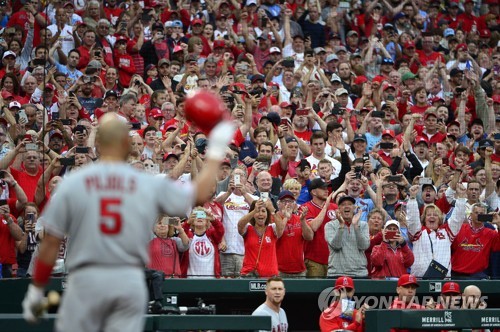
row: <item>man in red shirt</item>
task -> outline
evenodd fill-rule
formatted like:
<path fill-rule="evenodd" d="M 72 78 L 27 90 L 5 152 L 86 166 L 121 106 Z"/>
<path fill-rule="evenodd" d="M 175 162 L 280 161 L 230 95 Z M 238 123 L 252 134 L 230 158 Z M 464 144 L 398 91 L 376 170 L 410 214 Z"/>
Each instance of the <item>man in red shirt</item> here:
<path fill-rule="evenodd" d="M 80 58 L 79 62 L 76 69 L 80 70 L 86 67 L 90 61 L 90 51 L 95 44 L 96 38 L 96 33 L 92 30 L 87 30 L 84 34 L 83 36 L 82 45 L 76 49 L 80 52 Z"/>
<path fill-rule="evenodd" d="M 441 294 L 436 305 L 435 309 L 460 309 L 461 291 L 459 284 L 455 282 L 446 282 L 442 288 Z"/>
<path fill-rule="evenodd" d="M 421 136 L 425 138 L 425 140 L 431 144 L 435 143 L 439 143 L 443 142 L 446 138 L 446 128 L 444 124 L 439 124 L 437 120 L 437 114 L 433 112 L 429 112 L 424 114 L 424 126 L 415 126 L 418 136 Z M 440 131 L 438 130 L 443 130 L 444 132 Z"/>
<path fill-rule="evenodd" d="M 352 299 L 355 291 L 353 279 L 346 276 L 342 276 L 337 278 L 334 289 L 334 293 L 336 300 L 327 308 L 321 314 L 319 322 L 321 332 L 327 332 L 339 330 L 345 330 L 359 332 L 364 331 L 363 323 L 364 319 L 364 313 L 367 308 L 366 304 L 362 306 L 359 310 L 354 309 L 355 303 Z"/>
<path fill-rule="evenodd" d="M 422 50 L 416 50 L 419 56 L 419 60 L 422 66 L 427 67 L 432 67 L 437 60 L 443 62 L 443 58 L 441 54 L 433 50 L 433 44 L 434 46 L 433 38 L 434 38 L 432 34 L 424 34 L 422 45 Z"/>
<path fill-rule="evenodd" d="M 335 211 L 337 207 L 331 201 L 331 195 L 328 195 L 328 184 L 319 178 L 311 181 L 308 186 L 309 192 L 313 199 L 302 205 L 301 209 L 307 208 L 307 213 L 306 215 L 307 225 L 302 229 L 304 238 L 307 241 L 304 248 L 304 256 L 307 269 L 306 277 L 319 277 L 324 278 L 327 276 L 329 251 L 325 237 L 324 226 L 331 220 L 336 220 L 336 215 Z"/>
<path fill-rule="evenodd" d="M 26 4 L 18 11 L 12 14 L 12 15 L 8 21 L 7 27 L 21 26 L 24 30 L 24 36 L 28 36 L 27 35 L 29 28 L 29 14 L 33 15 L 35 19 L 34 30 L 34 34 L 33 45 L 37 47 L 40 43 L 40 29 L 47 27 L 47 16 L 43 12 L 43 10 L 37 10 L 38 5 L 38 1 L 26 1 Z"/>
<path fill-rule="evenodd" d="M 457 28 L 467 33 L 472 32 L 476 33 L 478 30 L 478 19 L 477 17 L 473 15 L 474 4 L 473 0 L 465 0 L 464 5 L 464 13 L 458 15 L 458 22 L 459 27 Z"/>
<path fill-rule="evenodd" d="M 453 279 L 488 279 L 488 277 L 484 272 L 488 267 L 490 254 L 494 251 L 500 251 L 500 233 L 495 230 L 485 226 L 485 222 L 480 218 L 492 215 L 487 215 L 487 206 L 480 203 L 476 203 L 471 207 L 470 223 L 464 222 L 452 244 L 452 256 L 451 261 Z M 500 215 L 494 214 L 492 223 L 498 226 L 500 225 Z"/>
<path fill-rule="evenodd" d="M 389 309 L 400 309 L 419 310 L 426 308 L 422 306 L 415 303 L 414 304 L 414 300 L 416 295 L 416 290 L 419 286 L 415 276 L 410 274 L 403 274 L 398 280 L 397 286 L 396 290 L 398 295 L 398 298 L 394 300 Z M 391 332 L 409 332 L 409 330 L 395 329 L 391 329 Z"/>

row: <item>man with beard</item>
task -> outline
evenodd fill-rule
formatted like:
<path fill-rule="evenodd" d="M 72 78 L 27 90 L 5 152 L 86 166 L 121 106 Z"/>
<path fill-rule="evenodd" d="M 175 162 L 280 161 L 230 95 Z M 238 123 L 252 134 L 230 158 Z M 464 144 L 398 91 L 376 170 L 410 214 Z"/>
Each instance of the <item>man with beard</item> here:
<path fill-rule="evenodd" d="M 285 36 L 283 52 L 283 58 L 288 57 L 293 57 L 295 61 L 295 66 L 299 66 L 303 62 L 304 58 L 304 52 L 305 48 L 304 39 L 301 34 L 292 34 L 292 28 L 291 24 L 298 25 L 294 21 L 290 20 L 293 15 L 293 11 L 287 8 L 285 11 L 285 16 L 283 26 Z M 301 30 L 299 25 L 297 30 L 297 31 Z"/>
<path fill-rule="evenodd" d="M 326 145 L 326 136 L 324 132 L 320 131 L 315 131 L 312 135 L 310 139 L 311 150 L 312 154 L 305 159 L 310 163 L 314 175 L 318 176 L 317 172 L 318 165 L 321 160 L 325 159 L 331 162 L 333 174 L 332 173 L 331 179 L 335 179 L 339 176 L 342 166 L 342 164 L 337 160 L 330 157 L 326 155 L 325 151 Z M 340 153 L 345 152 L 345 146 L 343 151 Z"/>
<path fill-rule="evenodd" d="M 297 137 L 307 142 L 309 142 L 311 138 L 312 134 L 312 130 L 309 129 L 309 121 L 307 116 L 305 115 L 301 115 L 295 114 L 295 115 L 292 119 L 294 134 Z"/>
<path fill-rule="evenodd" d="M 151 26 L 152 34 L 152 39 L 144 43 L 139 53 L 144 59 L 144 68 L 151 64 L 155 65 L 159 63 L 159 60 L 164 59 L 169 59 L 170 57 L 168 46 L 164 34 L 164 28 L 162 23 L 156 23 Z"/>
<path fill-rule="evenodd" d="M 265 292 L 266 296 L 266 301 L 255 310 L 252 314 L 252 316 L 271 316 L 272 320 L 272 331 L 279 331 L 284 332 L 288 331 L 288 324 L 287 317 L 285 311 L 281 308 L 281 304 L 284 298 L 285 294 L 285 288 L 284 283 L 282 279 L 278 277 L 272 277 L 267 280 Z"/>
<path fill-rule="evenodd" d="M 464 71 L 458 68 L 452 68 L 449 75 L 450 77 L 449 83 L 450 85 L 450 90 L 454 92 L 457 87 L 461 87 L 463 81 L 464 75 Z"/>
<path fill-rule="evenodd" d="M 80 55 L 79 50 L 73 49 L 69 51 L 67 58 L 67 64 L 63 65 L 56 61 L 55 64 L 58 71 L 66 75 L 67 79 L 67 84 L 63 87 L 67 89 L 73 85 L 83 74 L 80 70 L 76 69 L 80 59 Z M 54 52 L 54 48 L 51 48 L 49 56 L 52 57 Z"/>
<path fill-rule="evenodd" d="M 377 114 L 375 116 L 371 115 L 372 116 L 366 116 L 362 123 L 361 127 L 358 129 L 358 133 L 362 134 L 366 132 L 365 136 L 367 143 L 367 147 L 366 149 L 369 153 L 377 143 L 381 141 L 383 129 L 384 129 L 382 117 Z"/>
<path fill-rule="evenodd" d="M 446 138 L 446 128 L 444 123 L 438 123 L 437 114 L 433 112 L 426 112 L 424 116 L 424 126 L 415 126 L 418 135 L 424 137 L 430 144 L 443 142 Z"/>
<path fill-rule="evenodd" d="M 308 186 L 309 193 L 313 199 L 302 205 L 301 209 L 307 209 L 306 217 L 307 223 L 302 229 L 304 239 L 307 241 L 304 248 L 304 256 L 307 270 L 306 277 L 319 277 L 323 278 L 327 276 L 328 262 L 329 251 L 327 243 L 325 239 L 325 225 L 331 220 L 335 218 L 335 213 L 336 205 L 331 203 L 332 195 L 328 195 L 328 184 L 319 178 L 311 181 Z"/>
<path fill-rule="evenodd" d="M 353 197 L 348 196 L 344 196 L 339 199 L 338 204 L 337 218 L 329 222 L 325 225 L 325 239 L 328 244 L 330 252 L 328 263 L 328 277 L 343 275 L 362 278 L 368 276 L 367 261 L 364 251 L 370 246 L 368 223 L 360 221 L 362 213 L 361 209 L 357 210 L 355 205 L 356 201 Z"/>
<path fill-rule="evenodd" d="M 350 94 L 351 89 L 353 74 L 352 76 L 351 68 L 349 62 L 345 61 L 347 62 L 339 62 L 338 67 L 338 75 L 345 90 L 346 89 Z"/>
<path fill-rule="evenodd" d="M 356 178 L 356 172 L 352 171 L 348 173 L 347 172 L 345 181 L 346 185 L 346 191 L 347 195 L 351 197 L 355 200 L 355 204 L 359 209 L 362 213 L 361 218 L 362 221 L 368 220 L 368 215 L 371 210 L 375 207 L 374 202 L 376 199 L 376 194 L 371 187 L 368 180 L 365 176 L 361 175 L 361 178 Z M 370 198 L 364 198 L 361 196 L 362 192 L 367 193 Z"/>

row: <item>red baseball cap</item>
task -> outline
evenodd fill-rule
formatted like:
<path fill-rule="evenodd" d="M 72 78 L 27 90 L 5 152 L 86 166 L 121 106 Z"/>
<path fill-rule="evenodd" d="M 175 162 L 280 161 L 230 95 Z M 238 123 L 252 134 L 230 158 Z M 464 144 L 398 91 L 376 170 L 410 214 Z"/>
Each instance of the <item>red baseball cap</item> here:
<path fill-rule="evenodd" d="M 383 130 L 382 134 L 382 138 L 384 135 L 388 135 L 392 137 L 393 138 L 395 138 L 395 132 L 393 130 L 385 129 L 387 130 Z"/>
<path fill-rule="evenodd" d="M 418 136 L 415 140 L 414 146 L 415 146 L 421 143 L 425 143 L 428 147 L 429 143 L 424 137 L 420 136 Z"/>
<path fill-rule="evenodd" d="M 362 75 L 355 77 L 354 85 L 355 84 L 356 85 L 360 85 L 368 81 L 368 78 L 366 76 Z"/>
<path fill-rule="evenodd" d="M 390 84 L 388 84 L 383 87 L 383 91 L 387 90 L 387 89 L 391 88 L 395 90 L 396 90 L 396 87 Z"/>
<path fill-rule="evenodd" d="M 337 278 L 334 289 L 342 289 L 340 288 L 354 289 L 354 283 L 352 278 L 346 276 L 342 276 Z"/>
<path fill-rule="evenodd" d="M 432 105 L 434 103 L 436 102 L 440 102 L 439 101 L 443 102 L 445 101 L 442 97 L 436 96 L 432 98 L 431 99 L 430 101 Z"/>
<path fill-rule="evenodd" d="M 48 82 L 45 86 L 45 90 L 49 89 L 53 91 L 55 91 L 55 88 L 53 84 L 49 83 Z"/>
<path fill-rule="evenodd" d="M 480 37 L 483 38 L 490 38 L 491 36 L 491 31 L 488 29 L 482 29 L 479 33 Z"/>
<path fill-rule="evenodd" d="M 448 128 L 454 125 L 459 127 L 460 129 L 460 123 L 456 120 L 455 120 L 451 122 L 447 125 L 447 129 Z"/>
<path fill-rule="evenodd" d="M 292 105 L 292 104 L 286 101 L 283 102 L 279 104 L 281 105 L 278 105 L 282 108 L 285 108 L 293 106 Z"/>
<path fill-rule="evenodd" d="M 6 90 L 2 90 L 1 93 L 1 95 L 3 99 L 12 98 L 14 97 L 11 93 Z"/>
<path fill-rule="evenodd" d="M 203 21 L 200 19 L 194 19 L 191 21 L 191 25 L 193 25 L 193 26 L 197 24 L 199 24 L 203 25 Z"/>
<path fill-rule="evenodd" d="M 378 75 L 379 76 L 375 76 L 372 81 L 372 82 L 376 82 L 381 83 L 387 79 L 384 76 Z"/>
<path fill-rule="evenodd" d="M 415 276 L 410 274 L 404 274 L 398 279 L 398 283 L 397 285 L 398 287 L 403 286 L 414 285 L 418 287 L 419 287 L 419 285 L 417 281 Z"/>
<path fill-rule="evenodd" d="M 149 117 L 158 118 L 163 117 L 162 111 L 158 108 L 155 108 L 151 109 L 149 113 Z"/>
<path fill-rule="evenodd" d="M 464 43 L 460 43 L 462 44 L 457 45 L 456 50 L 459 51 L 467 51 L 468 49 L 467 45 Z"/>
<path fill-rule="evenodd" d="M 461 292 L 459 284 L 455 282 L 447 282 L 443 285 L 441 294 L 461 294 Z"/>
<path fill-rule="evenodd" d="M 226 47 L 225 42 L 224 40 L 215 40 L 213 44 L 213 49 L 220 48 L 224 48 Z"/>
<path fill-rule="evenodd" d="M 424 120 L 431 116 L 433 116 L 437 118 L 437 114 L 433 112 L 429 112 L 424 115 Z"/>

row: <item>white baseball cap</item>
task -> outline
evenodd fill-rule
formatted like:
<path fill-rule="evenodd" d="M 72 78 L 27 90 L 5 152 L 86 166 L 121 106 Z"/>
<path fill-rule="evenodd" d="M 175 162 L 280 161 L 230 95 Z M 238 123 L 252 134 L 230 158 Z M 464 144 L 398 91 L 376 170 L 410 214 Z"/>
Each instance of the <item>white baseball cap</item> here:
<path fill-rule="evenodd" d="M 400 229 L 400 223 L 398 221 L 394 220 L 389 220 L 385 223 L 384 228 L 384 229 L 391 225 L 395 225 L 399 228 L 397 229 Z"/>
<path fill-rule="evenodd" d="M 281 50 L 277 47 L 271 47 L 270 49 L 270 53 L 281 53 Z"/>
<path fill-rule="evenodd" d="M 20 107 L 22 107 L 20 103 L 16 101 L 12 101 L 11 103 L 10 101 L 8 108 L 10 109 L 14 107 L 22 108 Z"/>
<path fill-rule="evenodd" d="M 9 50 L 9 51 L 4 52 L 2 59 L 10 55 L 14 56 L 15 58 L 17 57 L 15 53 L 14 52 Z"/>

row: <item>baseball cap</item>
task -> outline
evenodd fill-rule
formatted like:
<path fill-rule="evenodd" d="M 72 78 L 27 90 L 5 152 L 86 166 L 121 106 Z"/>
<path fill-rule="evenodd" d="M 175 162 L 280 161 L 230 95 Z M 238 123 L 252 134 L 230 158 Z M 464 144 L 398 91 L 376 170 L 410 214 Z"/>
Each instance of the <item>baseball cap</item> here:
<path fill-rule="evenodd" d="M 278 126 L 279 126 L 280 122 L 281 122 L 281 118 L 279 114 L 275 112 L 270 112 L 266 115 L 261 117 L 262 118 L 258 121 L 260 122 L 263 119 L 268 119 L 273 125 Z"/>
<path fill-rule="evenodd" d="M 255 75 L 253 75 L 251 79 L 251 83 L 254 83 L 259 80 L 264 81 L 265 81 L 265 77 L 263 75 L 257 74 Z"/>
<path fill-rule="evenodd" d="M 417 281 L 415 276 L 410 274 L 404 274 L 398 279 L 398 283 L 397 285 L 398 287 L 403 286 L 414 285 L 418 287 L 419 287 L 419 285 Z"/>
<path fill-rule="evenodd" d="M 350 277 L 344 276 L 340 276 L 342 277 L 338 277 L 335 283 L 334 289 L 338 290 L 339 289 L 343 288 L 350 289 L 354 289 L 354 283 L 352 278 Z"/>
<path fill-rule="evenodd" d="M 20 103 L 16 101 L 13 101 L 9 103 L 8 107 L 9 109 L 15 107 L 21 108 L 22 107 Z"/>
<path fill-rule="evenodd" d="M 294 196 L 291 191 L 286 190 L 284 190 L 279 193 L 278 200 L 281 200 L 285 198 L 290 198 L 294 200 L 295 200 Z"/>
<path fill-rule="evenodd" d="M 340 205 L 345 201 L 349 201 L 354 204 L 356 203 L 356 200 L 351 196 L 346 195 L 341 197 L 340 197 L 338 201 L 338 205 Z"/>
<path fill-rule="evenodd" d="M 63 138 L 63 137 L 62 133 L 58 130 L 51 130 L 49 134 L 49 139 L 51 139 L 53 137 L 57 136 L 61 138 Z"/>
<path fill-rule="evenodd" d="M 445 38 L 450 36 L 454 36 L 455 35 L 455 31 L 451 28 L 448 28 L 444 30 L 443 34 Z"/>
<path fill-rule="evenodd" d="M 479 31 L 480 38 L 490 38 L 491 36 L 491 31 L 488 29 L 483 29 Z"/>
<path fill-rule="evenodd" d="M 387 30 L 394 29 L 394 28 L 393 24 L 389 23 L 387 23 L 383 26 L 383 30 Z"/>
<path fill-rule="evenodd" d="M 49 83 L 48 83 L 46 84 L 45 85 L 45 90 L 49 89 L 50 90 L 55 91 L 55 88 L 53 84 Z"/>
<path fill-rule="evenodd" d="M 163 115 L 162 111 L 158 108 L 155 108 L 151 109 L 149 113 L 149 117 L 156 118 L 164 117 L 163 116 Z"/>
<path fill-rule="evenodd" d="M 75 6 L 71 1 L 67 1 L 69 2 L 64 3 L 63 8 L 67 7 L 68 6 L 73 6 L 71 7 L 75 8 Z"/>
<path fill-rule="evenodd" d="M 460 43 L 462 44 L 457 45 L 456 50 L 459 51 L 467 51 L 468 49 L 467 45 L 464 43 Z"/>
<path fill-rule="evenodd" d="M 325 52 L 326 54 L 326 50 L 322 47 L 317 47 L 315 48 L 314 49 L 314 53 L 316 54 L 320 54 L 318 53 Z"/>
<path fill-rule="evenodd" d="M 348 91 L 344 88 L 339 88 L 341 89 L 337 89 L 335 92 L 335 96 L 340 96 L 344 94 L 348 94 Z"/>
<path fill-rule="evenodd" d="M 118 98 L 118 93 L 114 90 L 109 90 L 105 92 L 103 99 L 105 99 L 109 97 L 113 96 L 117 98 Z"/>
<path fill-rule="evenodd" d="M 178 20 L 174 20 L 172 23 L 172 26 L 175 27 L 183 27 L 183 25 L 182 21 Z"/>
<path fill-rule="evenodd" d="M 97 60 L 93 60 L 89 62 L 87 66 L 87 69 L 93 69 L 100 70 L 102 68 L 102 64 L 98 61 Z"/>
<path fill-rule="evenodd" d="M 449 6 L 452 7 L 459 7 L 458 1 L 450 1 Z"/>
<path fill-rule="evenodd" d="M 349 37 L 353 35 L 358 35 L 357 31 L 353 30 L 352 30 L 348 32 L 346 36 Z"/>
<path fill-rule="evenodd" d="M 292 105 L 292 104 L 286 101 L 282 101 L 284 102 L 281 102 L 279 106 L 282 108 L 284 108 L 291 107 Z"/>
<path fill-rule="evenodd" d="M 435 103 L 436 102 L 442 102 L 446 101 L 441 97 L 437 96 L 434 96 L 434 97 L 430 99 L 431 104 Z"/>
<path fill-rule="evenodd" d="M 394 220 L 389 220 L 385 223 L 384 228 L 384 229 L 391 225 L 395 225 L 399 228 L 397 229 L 400 229 L 400 223 L 398 221 Z"/>
<path fill-rule="evenodd" d="M 432 116 L 436 117 L 437 119 L 437 114 L 434 112 L 427 112 L 426 114 L 425 112 L 424 119 L 424 120 Z"/>
<path fill-rule="evenodd" d="M 315 189 L 321 188 L 326 189 L 328 186 L 328 184 L 321 179 L 319 178 L 315 178 L 317 179 L 314 179 L 309 183 L 308 188 L 309 192 L 310 192 Z"/>
<path fill-rule="evenodd" d="M 405 49 L 414 48 L 416 47 L 415 42 L 411 41 L 407 41 L 404 45 L 404 47 Z"/>
<path fill-rule="evenodd" d="M 277 47 L 271 47 L 269 51 L 271 54 L 274 53 L 281 53 L 281 50 Z"/>
<path fill-rule="evenodd" d="M 423 137 L 422 136 L 418 136 L 415 140 L 415 144 L 414 144 L 415 146 L 421 143 L 425 143 L 427 147 L 429 146 L 429 142 Z"/>
<path fill-rule="evenodd" d="M 479 141 L 479 148 L 493 147 L 494 146 L 492 141 L 487 139 L 486 139 Z"/>
<path fill-rule="evenodd" d="M 403 74 L 401 79 L 402 79 L 403 82 L 410 79 L 414 79 L 416 78 L 416 74 L 415 76 L 412 72 L 407 72 Z"/>
<path fill-rule="evenodd" d="M 383 87 L 383 91 L 386 91 L 388 89 L 392 89 L 396 90 L 396 87 L 390 84 L 388 84 Z"/>
<path fill-rule="evenodd" d="M 354 84 L 357 85 L 361 85 L 369 80 L 368 79 L 366 76 L 362 75 L 355 77 Z"/>
<path fill-rule="evenodd" d="M 1 97 L 4 99 L 12 98 L 14 97 L 11 93 L 6 90 L 2 90 L 4 91 L 1 91 Z"/>
<path fill-rule="evenodd" d="M 179 159 L 179 158 L 176 154 L 172 153 L 167 153 L 165 154 L 164 155 L 162 161 L 164 162 L 168 160 L 171 157 L 173 157 L 177 159 L 178 161 Z"/>
<path fill-rule="evenodd" d="M 226 47 L 225 42 L 224 40 L 215 40 L 213 44 L 213 47 L 214 49 L 219 48 L 224 48 Z"/>
<path fill-rule="evenodd" d="M 298 164 L 297 166 L 301 171 L 305 171 L 304 170 L 306 167 L 311 168 L 311 166 L 309 162 L 308 163 L 307 159 L 301 159 Z"/>
<path fill-rule="evenodd" d="M 195 20 L 194 18 L 191 22 L 191 23 L 193 26 L 197 24 L 202 25 L 203 25 L 203 21 L 201 19 L 197 18 Z"/>
<path fill-rule="evenodd" d="M 447 282 L 443 285 L 441 293 L 444 294 L 461 294 L 461 292 L 459 284 L 455 282 Z"/>
<path fill-rule="evenodd" d="M 168 59 L 165 58 L 161 58 L 163 59 L 160 59 L 158 63 L 158 67 L 160 67 L 165 64 L 170 65 L 170 63 Z"/>
<path fill-rule="evenodd" d="M 355 134 L 353 139 L 353 143 L 355 141 L 362 141 L 367 142 L 366 136 L 363 134 Z"/>
<path fill-rule="evenodd" d="M 407 17 L 406 16 L 406 14 L 402 12 L 400 12 L 394 16 L 393 20 L 396 21 L 400 19 L 401 18 Z"/>
<path fill-rule="evenodd" d="M 335 53 L 344 52 L 348 53 L 347 52 L 347 50 L 345 46 L 337 46 Z"/>
<path fill-rule="evenodd" d="M 438 189 L 437 191 L 436 185 L 435 187 L 433 184 L 426 183 L 428 184 L 424 184 L 421 186 L 421 190 L 423 191 L 425 187 L 430 187 L 428 186 L 432 187 L 432 188 L 437 194 Z"/>
<path fill-rule="evenodd" d="M 151 28 L 151 31 L 159 30 L 162 31 L 164 30 L 164 27 L 162 23 L 154 23 Z"/>
<path fill-rule="evenodd" d="M 298 143 L 297 139 L 295 137 L 291 136 L 287 137 L 286 136 L 285 140 L 287 144 L 291 142 L 293 142 Z"/>
<path fill-rule="evenodd" d="M 339 60 L 337 55 L 335 54 L 331 54 L 327 56 L 326 59 L 326 63 L 329 63 L 330 61 Z"/>
<path fill-rule="evenodd" d="M 17 57 L 15 53 L 12 51 L 8 51 L 4 52 L 2 59 L 6 58 L 8 56 L 14 56 L 15 58 Z"/>
<path fill-rule="evenodd" d="M 393 138 L 395 138 L 395 134 L 393 130 L 385 129 L 387 130 L 383 130 L 382 135 L 382 137 L 386 135 L 388 135 L 392 137 Z"/>
<path fill-rule="evenodd" d="M 337 81 L 335 82 L 341 82 L 341 81 L 340 77 L 336 74 L 332 74 L 331 78 L 331 82 Z"/>

